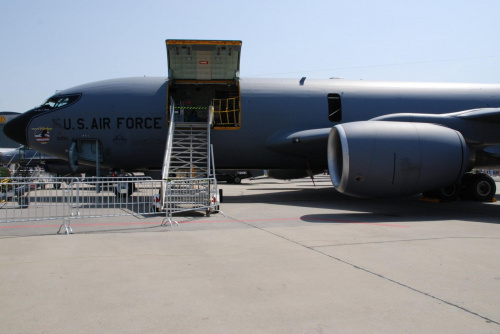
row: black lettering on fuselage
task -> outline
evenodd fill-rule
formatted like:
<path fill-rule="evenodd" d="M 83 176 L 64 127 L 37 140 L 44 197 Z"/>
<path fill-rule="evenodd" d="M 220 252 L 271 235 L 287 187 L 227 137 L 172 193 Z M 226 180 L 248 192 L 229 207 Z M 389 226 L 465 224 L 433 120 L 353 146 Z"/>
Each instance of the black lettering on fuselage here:
<path fill-rule="evenodd" d="M 110 119 L 108 118 L 94 118 L 92 121 L 91 129 L 110 129 Z"/>
<path fill-rule="evenodd" d="M 111 119 L 109 118 L 103 118 L 102 121 L 102 129 L 111 129 L 110 125 L 111 121 Z"/>
<path fill-rule="evenodd" d="M 81 130 L 85 128 L 85 126 L 84 119 L 80 118 L 78 118 L 77 121 L 78 129 Z"/>
<path fill-rule="evenodd" d="M 136 124 L 135 122 L 135 128 L 138 129 L 142 129 L 143 127 L 143 123 L 144 119 L 140 118 L 136 118 L 135 120 Z"/>
<path fill-rule="evenodd" d="M 161 117 L 157 117 L 153 118 L 149 117 L 128 117 L 126 118 L 122 117 L 118 117 L 116 123 L 117 129 L 127 128 L 128 129 L 161 129 Z M 109 123 L 106 125 L 109 126 Z"/>
<path fill-rule="evenodd" d="M 118 117 L 117 120 L 117 129 L 121 129 L 120 128 L 124 119 L 123 117 Z"/>
<path fill-rule="evenodd" d="M 132 118 L 128 118 L 127 117 L 126 122 L 127 129 L 133 129 L 134 127 L 134 119 Z"/>
<path fill-rule="evenodd" d="M 148 129 L 161 129 L 161 117 L 117 117 L 116 120 L 116 129 L 123 129 L 125 128 L 130 130 L 134 129 L 139 130 Z M 101 118 L 92 118 L 92 120 L 86 123 L 84 118 L 77 118 L 74 123 L 72 118 L 63 119 L 63 125 L 65 130 L 74 130 L 73 126 L 75 123 L 78 130 L 90 129 L 91 130 L 111 130 L 111 119 L 107 117 Z"/>
<path fill-rule="evenodd" d="M 71 119 L 65 119 L 63 120 L 64 124 L 64 129 L 66 130 L 70 130 L 71 128 Z"/>

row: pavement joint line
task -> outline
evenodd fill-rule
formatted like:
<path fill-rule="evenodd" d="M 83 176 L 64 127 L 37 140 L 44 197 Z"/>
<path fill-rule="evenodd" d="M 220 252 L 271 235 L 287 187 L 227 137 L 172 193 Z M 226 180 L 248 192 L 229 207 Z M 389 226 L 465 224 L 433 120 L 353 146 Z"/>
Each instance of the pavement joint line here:
<path fill-rule="evenodd" d="M 270 231 L 264 228 L 253 225 L 243 220 L 238 220 L 240 222 L 249 226 L 257 229 L 292 243 L 335 260 L 367 273 L 405 288 L 448 305 L 456 308 L 472 315 L 480 318 L 487 321 L 487 323 L 492 323 L 500 326 L 500 322 L 491 319 L 453 303 L 440 298 L 423 291 L 419 290 L 408 285 L 394 280 L 390 278 L 377 273 L 365 268 L 361 267 L 339 258 L 321 251 L 312 247 L 308 246 L 296 241 L 290 239 L 286 237 Z M 236 219 L 228 216 L 229 218 Z"/>
<path fill-rule="evenodd" d="M 424 241 L 438 240 L 455 239 L 490 239 L 495 240 L 500 238 L 492 237 L 478 237 L 460 236 L 457 236 L 453 237 L 430 238 L 412 239 L 406 239 L 386 241 L 379 241 L 359 243 L 334 244 L 324 245 L 310 246 L 315 248 L 328 247 L 347 246 L 354 245 L 366 245 L 373 244 L 396 243 L 401 242 Z"/>

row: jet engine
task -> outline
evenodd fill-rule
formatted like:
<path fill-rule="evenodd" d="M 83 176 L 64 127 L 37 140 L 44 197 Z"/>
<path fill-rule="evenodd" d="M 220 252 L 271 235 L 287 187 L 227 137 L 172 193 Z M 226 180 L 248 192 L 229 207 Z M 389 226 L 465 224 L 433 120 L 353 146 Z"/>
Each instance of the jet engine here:
<path fill-rule="evenodd" d="M 334 186 L 339 192 L 358 197 L 390 197 L 420 193 L 451 185 L 459 181 L 462 175 L 473 167 L 473 163 L 471 158 L 472 154 L 467 146 L 463 137 L 459 132 L 442 126 L 426 123 L 395 122 L 385 121 L 365 121 L 337 125 L 331 129 L 328 141 L 328 163 L 330 175 Z"/>

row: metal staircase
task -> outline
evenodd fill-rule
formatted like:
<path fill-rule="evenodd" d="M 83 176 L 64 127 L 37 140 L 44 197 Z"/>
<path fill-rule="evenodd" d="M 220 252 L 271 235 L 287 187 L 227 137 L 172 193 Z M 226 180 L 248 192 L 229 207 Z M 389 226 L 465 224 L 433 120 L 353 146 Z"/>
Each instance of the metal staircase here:
<path fill-rule="evenodd" d="M 175 222 L 172 218 L 173 213 L 186 211 L 205 210 L 208 216 L 212 211 L 218 210 L 217 186 L 213 164 L 213 154 L 210 143 L 210 136 L 211 116 L 205 122 L 184 122 L 175 111 L 182 107 L 176 107 L 172 99 L 170 109 L 170 120 L 162 173 L 162 208 L 166 213 L 167 217 L 162 224 Z"/>

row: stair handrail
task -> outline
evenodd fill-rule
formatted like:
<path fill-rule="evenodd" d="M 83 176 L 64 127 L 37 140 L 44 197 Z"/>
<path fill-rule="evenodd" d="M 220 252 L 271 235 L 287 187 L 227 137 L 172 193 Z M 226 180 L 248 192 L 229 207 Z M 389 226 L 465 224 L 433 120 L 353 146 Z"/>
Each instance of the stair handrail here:
<path fill-rule="evenodd" d="M 173 140 L 174 128 L 174 124 L 175 104 L 173 98 L 171 98 L 170 114 L 170 118 L 167 139 L 165 153 L 163 165 L 162 178 L 163 180 L 167 180 L 169 178 L 170 160 L 171 153 Z"/>
<path fill-rule="evenodd" d="M 211 130 L 213 117 L 213 106 L 209 106 L 209 114 L 210 112 L 209 118 L 207 124 L 207 174 L 207 178 L 210 178 L 211 170 L 211 163 L 213 162 L 210 157 L 211 153 L 213 149 L 211 143 Z M 215 172 L 213 175 L 215 176 Z"/>
<path fill-rule="evenodd" d="M 214 105 L 212 100 L 212 104 L 209 107 L 209 118 L 208 123 L 212 128 L 214 125 L 215 119 L 214 115 L 215 111 L 214 110 Z"/>

